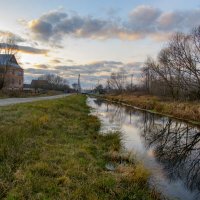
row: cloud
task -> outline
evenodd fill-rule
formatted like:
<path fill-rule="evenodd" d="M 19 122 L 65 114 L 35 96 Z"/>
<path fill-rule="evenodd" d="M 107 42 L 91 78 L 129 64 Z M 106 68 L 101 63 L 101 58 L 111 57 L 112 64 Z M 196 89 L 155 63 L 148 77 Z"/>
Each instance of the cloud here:
<path fill-rule="evenodd" d="M 34 78 L 44 74 L 57 74 L 67 79 L 71 84 L 75 82 L 77 82 L 78 75 L 81 74 L 81 83 L 84 88 L 91 86 L 91 84 L 97 84 L 97 83 L 99 79 L 100 83 L 104 84 L 109 77 L 113 72 L 118 72 L 122 70 L 128 74 L 129 76 L 133 74 L 136 79 L 140 76 L 141 70 L 141 68 L 143 64 L 142 62 L 124 63 L 116 61 L 97 61 L 95 62 L 90 63 L 83 65 L 60 65 L 52 66 L 44 64 L 39 64 L 35 65 L 35 68 L 31 68 L 25 69 L 25 73 L 26 77 L 34 77 Z"/>
<path fill-rule="evenodd" d="M 66 18 L 68 15 L 65 13 L 60 11 L 60 8 L 59 10 L 51 11 L 50 11 L 42 16 L 41 19 L 41 20 L 51 23 L 57 23 L 61 21 L 61 20 Z"/>
<path fill-rule="evenodd" d="M 53 26 L 51 24 L 40 19 L 36 20 L 34 20 L 30 21 L 28 25 L 30 29 L 33 33 L 35 36 L 35 38 L 40 38 L 42 40 L 49 40 L 49 39 L 53 34 Z"/>
<path fill-rule="evenodd" d="M 65 72 L 69 74 L 74 74 L 74 72 L 77 76 L 78 74 L 87 75 L 85 76 L 93 74 L 94 75 L 99 72 L 101 72 L 103 71 L 108 73 L 109 75 L 112 72 L 117 71 L 117 69 L 122 67 L 125 65 L 121 62 L 111 61 L 100 61 L 98 62 L 93 62 L 88 64 L 82 65 L 61 65 L 55 66 L 55 69 L 57 69 L 61 71 L 61 72 Z"/>
<path fill-rule="evenodd" d="M 106 19 L 99 18 L 95 18 L 91 16 L 80 16 L 77 14 L 71 14 L 58 10 L 52 11 L 45 14 L 38 18 L 28 22 L 28 27 L 34 37 L 40 40 L 50 42 L 48 41 L 52 41 L 56 42 L 60 41 L 66 36 L 70 36 L 79 38 L 83 38 L 98 39 L 102 40 L 115 38 L 123 40 L 136 40 L 148 37 L 158 40 L 162 38 L 165 39 L 169 36 L 170 33 L 184 29 L 188 31 L 190 29 L 200 24 L 200 8 L 196 9 L 183 11 L 163 11 L 157 8 L 151 6 L 145 5 L 141 5 L 136 7 L 127 15 L 127 19 L 123 20 L 118 18 Z"/>
<path fill-rule="evenodd" d="M 59 72 L 58 70 L 50 69 L 35 68 L 27 68 L 23 71 L 25 71 L 25 74 L 37 75 L 38 76 L 45 74 L 50 74 L 48 73 L 53 74 L 51 73 L 56 74 L 60 73 Z"/>
<path fill-rule="evenodd" d="M 158 28 L 164 31 L 168 31 L 173 30 L 175 31 L 182 30 L 182 31 L 194 28 L 195 26 L 199 26 L 200 24 L 200 9 L 196 9 L 194 10 L 180 11 L 166 12 L 162 13 L 158 20 Z"/>
<path fill-rule="evenodd" d="M 11 45 L 10 41 L 8 44 L 8 40 L 11 40 L 12 44 L 13 42 L 12 47 L 14 44 L 18 48 L 19 52 L 30 54 L 46 54 L 50 51 L 46 49 L 42 49 L 29 46 L 25 45 L 18 44 L 21 43 L 26 43 L 27 41 L 27 40 L 18 35 L 11 32 L 4 31 L 0 31 L 0 44 L 2 48 L 9 48 Z M 35 41 L 34 44 L 37 44 Z"/>
<path fill-rule="evenodd" d="M 18 51 L 22 53 L 33 54 L 46 54 L 50 51 L 46 49 L 41 49 L 28 46 L 17 45 L 17 44 L 0 43 L 1 48 L 5 49 L 9 49 L 9 47 L 12 51 L 13 49 L 13 52 Z"/>
<path fill-rule="evenodd" d="M 41 49 L 28 46 L 24 46 L 18 45 L 18 48 L 20 52 L 30 54 L 46 54 L 50 51 L 46 49 Z"/>
<path fill-rule="evenodd" d="M 147 31 L 151 31 L 149 32 L 155 31 L 156 25 L 156 21 L 159 16 L 160 16 L 161 12 L 159 9 L 149 6 L 145 5 L 141 5 L 132 10 L 132 11 L 129 15 L 129 20 L 127 26 L 130 26 L 133 32 L 134 31 L 140 31 L 142 32 Z"/>
<path fill-rule="evenodd" d="M 58 64 L 61 63 L 60 59 L 54 59 L 50 61 L 50 62 L 54 64 Z"/>
<path fill-rule="evenodd" d="M 75 63 L 74 60 L 70 59 L 65 60 L 70 63 Z"/>
<path fill-rule="evenodd" d="M 50 67 L 48 65 L 42 64 L 36 64 L 35 67 L 39 69 L 48 69 Z"/>
<path fill-rule="evenodd" d="M 8 31 L 0 31 L 0 36 L 1 40 L 5 41 L 8 37 L 10 39 L 17 43 L 25 42 L 27 40 L 18 35 Z"/>

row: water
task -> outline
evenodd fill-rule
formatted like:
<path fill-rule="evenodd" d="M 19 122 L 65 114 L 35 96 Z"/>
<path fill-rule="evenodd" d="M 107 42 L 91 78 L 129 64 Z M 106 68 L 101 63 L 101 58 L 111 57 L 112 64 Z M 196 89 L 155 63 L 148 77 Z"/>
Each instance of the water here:
<path fill-rule="evenodd" d="M 151 172 L 150 185 L 155 187 L 159 191 L 167 198 L 175 200 L 200 200 L 200 129 L 199 129 L 184 122 L 138 110 L 109 103 L 108 102 L 93 98 L 88 98 L 88 105 L 92 108 L 91 110 L 92 114 L 98 116 L 102 123 L 101 131 L 102 135 L 112 131 L 122 131 L 122 142 L 125 149 L 136 154 L 137 158 L 143 162 L 146 168 L 148 168 Z"/>

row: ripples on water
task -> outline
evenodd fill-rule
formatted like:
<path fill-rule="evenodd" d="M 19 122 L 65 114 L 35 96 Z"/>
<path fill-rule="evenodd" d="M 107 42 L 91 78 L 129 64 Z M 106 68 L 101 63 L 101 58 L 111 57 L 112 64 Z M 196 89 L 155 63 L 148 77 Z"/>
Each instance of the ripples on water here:
<path fill-rule="evenodd" d="M 150 170 L 152 174 L 150 184 L 154 186 L 166 196 L 171 199 L 190 200 L 200 200 L 200 130 L 196 127 L 190 125 L 184 122 L 177 121 L 167 117 L 164 117 L 130 108 L 124 107 L 93 98 L 88 98 L 88 104 L 92 109 L 92 114 L 98 116 L 102 123 L 101 132 L 104 134 L 111 131 L 121 131 L 123 135 L 123 143 L 125 148 L 129 151 L 133 151 L 137 155 L 138 159 L 143 161 L 144 165 Z"/>

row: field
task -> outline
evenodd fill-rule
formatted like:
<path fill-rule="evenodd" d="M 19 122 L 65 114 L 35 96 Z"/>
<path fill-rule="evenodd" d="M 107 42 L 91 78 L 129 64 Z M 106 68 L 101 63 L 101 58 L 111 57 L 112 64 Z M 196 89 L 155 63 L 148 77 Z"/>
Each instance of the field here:
<path fill-rule="evenodd" d="M 89 108 L 86 104 L 86 96 L 73 95 L 62 99 L 23 104 L 0 108 L 0 199 L 15 200 L 39 199 L 46 200 L 54 199 L 69 200 L 88 200 L 132 199 L 149 200 L 158 199 L 157 194 L 148 188 L 147 182 L 149 174 L 140 163 L 129 159 L 128 156 L 123 157 L 119 155 L 122 149 L 120 141 L 120 133 L 115 133 L 104 136 L 98 134 L 100 123 L 96 117 L 89 115 Z M 104 166 L 111 161 L 116 165 L 116 171 L 110 171 Z M 124 159 L 127 163 L 122 165 L 118 161 Z"/>

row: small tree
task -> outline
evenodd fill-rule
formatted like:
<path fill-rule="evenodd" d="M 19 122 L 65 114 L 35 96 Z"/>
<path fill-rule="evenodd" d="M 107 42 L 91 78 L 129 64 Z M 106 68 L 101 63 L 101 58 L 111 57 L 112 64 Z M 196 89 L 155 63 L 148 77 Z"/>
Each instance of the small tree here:
<path fill-rule="evenodd" d="M 101 94 L 105 93 L 105 89 L 104 89 L 102 84 L 100 84 L 96 86 L 94 90 L 95 92 Z"/>
<path fill-rule="evenodd" d="M 73 88 L 77 93 L 78 89 L 78 84 L 77 83 L 73 83 L 72 86 Z"/>

